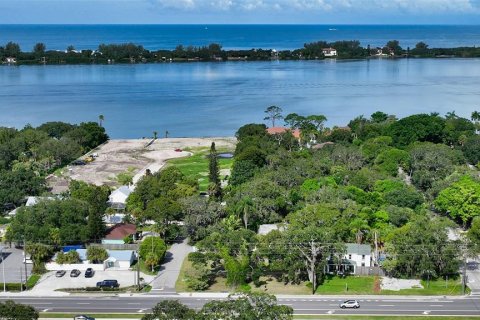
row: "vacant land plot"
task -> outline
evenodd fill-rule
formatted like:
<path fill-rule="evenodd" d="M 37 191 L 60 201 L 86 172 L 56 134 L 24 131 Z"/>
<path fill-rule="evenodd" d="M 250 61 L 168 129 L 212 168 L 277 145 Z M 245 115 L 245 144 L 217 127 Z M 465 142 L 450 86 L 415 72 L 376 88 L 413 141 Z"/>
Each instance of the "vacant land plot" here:
<path fill-rule="evenodd" d="M 118 174 L 130 171 L 135 175 L 134 180 L 135 183 L 144 173 L 148 168 L 153 172 L 159 171 L 165 164 L 165 160 L 169 159 L 189 156 L 190 152 L 182 150 L 186 148 L 205 148 L 210 146 L 211 142 L 215 142 L 218 148 L 222 148 L 233 149 L 235 145 L 235 138 L 169 138 L 165 139 L 158 139 L 154 141 L 146 139 L 118 140 L 111 140 L 97 149 L 90 152 L 98 155 L 93 162 L 84 165 L 68 166 L 50 177 L 48 180 L 53 193 L 59 193 L 67 190 L 69 180 L 79 180 L 98 185 L 106 184 L 110 186 L 119 186 L 120 184 L 117 180 Z"/>

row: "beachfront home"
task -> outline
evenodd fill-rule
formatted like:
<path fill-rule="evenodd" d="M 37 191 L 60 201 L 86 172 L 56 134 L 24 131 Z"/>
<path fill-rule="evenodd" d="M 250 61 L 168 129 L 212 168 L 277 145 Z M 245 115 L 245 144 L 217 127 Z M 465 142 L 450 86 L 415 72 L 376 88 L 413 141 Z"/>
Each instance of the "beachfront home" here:
<path fill-rule="evenodd" d="M 325 57 L 336 57 L 337 55 L 337 50 L 333 48 L 322 48 L 322 53 L 323 53 Z"/>

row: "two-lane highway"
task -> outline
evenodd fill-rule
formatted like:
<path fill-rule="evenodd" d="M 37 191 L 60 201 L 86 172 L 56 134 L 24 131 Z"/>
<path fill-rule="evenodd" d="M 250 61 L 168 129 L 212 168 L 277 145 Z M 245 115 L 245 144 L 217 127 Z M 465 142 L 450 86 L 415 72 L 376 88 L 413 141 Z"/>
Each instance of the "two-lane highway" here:
<path fill-rule="evenodd" d="M 280 304 L 291 306 L 296 314 L 347 314 L 370 315 L 436 315 L 469 316 L 480 315 L 480 296 L 460 297 L 433 297 L 419 298 L 397 297 L 361 297 L 357 298 L 361 305 L 360 309 L 339 309 L 339 303 L 343 301 L 345 297 L 307 296 L 280 297 L 278 300 Z M 37 310 L 45 312 L 104 313 L 146 313 L 158 302 L 165 299 L 176 299 L 190 307 L 198 309 L 209 301 L 221 299 L 207 296 L 189 297 L 178 295 L 161 295 L 157 296 L 147 295 L 126 297 L 110 296 L 96 296 L 89 297 L 81 296 L 57 297 L 0 297 L 0 300 L 13 300 L 17 302 L 34 306 Z"/>

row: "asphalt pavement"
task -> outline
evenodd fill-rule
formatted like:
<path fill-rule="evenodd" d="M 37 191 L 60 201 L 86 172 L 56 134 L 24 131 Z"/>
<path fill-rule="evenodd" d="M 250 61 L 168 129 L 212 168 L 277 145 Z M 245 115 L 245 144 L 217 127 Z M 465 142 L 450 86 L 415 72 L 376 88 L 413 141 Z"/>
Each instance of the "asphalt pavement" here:
<path fill-rule="evenodd" d="M 340 309 L 339 304 L 346 299 L 350 299 L 353 297 L 323 296 L 279 296 L 278 300 L 280 304 L 291 306 L 296 314 L 302 314 L 327 315 L 331 314 L 346 315 L 435 315 L 466 316 L 480 316 L 480 296 L 454 297 L 384 297 L 366 296 L 357 298 L 361 307 L 357 309 Z M 40 311 L 47 312 L 101 313 L 113 314 L 118 313 L 146 313 L 157 303 L 162 300 L 169 299 L 177 300 L 193 308 L 200 309 L 207 301 L 222 299 L 218 297 L 175 295 L 167 295 L 99 296 L 39 297 L 0 297 L 0 300 L 12 299 L 17 302 L 32 305 Z"/>

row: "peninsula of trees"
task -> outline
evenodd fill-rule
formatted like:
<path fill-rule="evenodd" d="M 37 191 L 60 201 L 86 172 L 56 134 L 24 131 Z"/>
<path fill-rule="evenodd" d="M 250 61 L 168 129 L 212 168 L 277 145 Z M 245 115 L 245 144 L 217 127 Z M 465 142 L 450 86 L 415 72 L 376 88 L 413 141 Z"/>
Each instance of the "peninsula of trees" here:
<path fill-rule="evenodd" d="M 213 43 L 207 46 L 196 47 L 179 45 L 173 50 L 147 50 L 142 46 L 131 43 L 121 44 L 100 44 L 96 50 L 76 50 L 74 46 L 70 46 L 63 51 L 59 50 L 49 50 L 44 43 L 38 43 L 29 51 L 23 51 L 17 43 L 10 42 L 0 48 L 0 62 L 7 64 L 94 64 L 127 63 L 185 62 L 190 61 L 258 61 L 279 60 L 313 60 L 329 58 L 346 59 L 362 59 L 383 57 L 398 58 L 412 58 L 459 57 L 463 58 L 480 57 L 480 47 L 434 48 L 429 48 L 428 44 L 419 41 L 414 48 L 403 48 L 397 40 L 388 41 L 383 47 L 361 47 L 359 40 L 330 42 L 320 41 L 304 44 L 303 48 L 292 50 L 282 50 L 278 51 L 274 49 L 224 50 L 220 44 Z M 334 53 L 330 50 L 334 49 Z"/>

